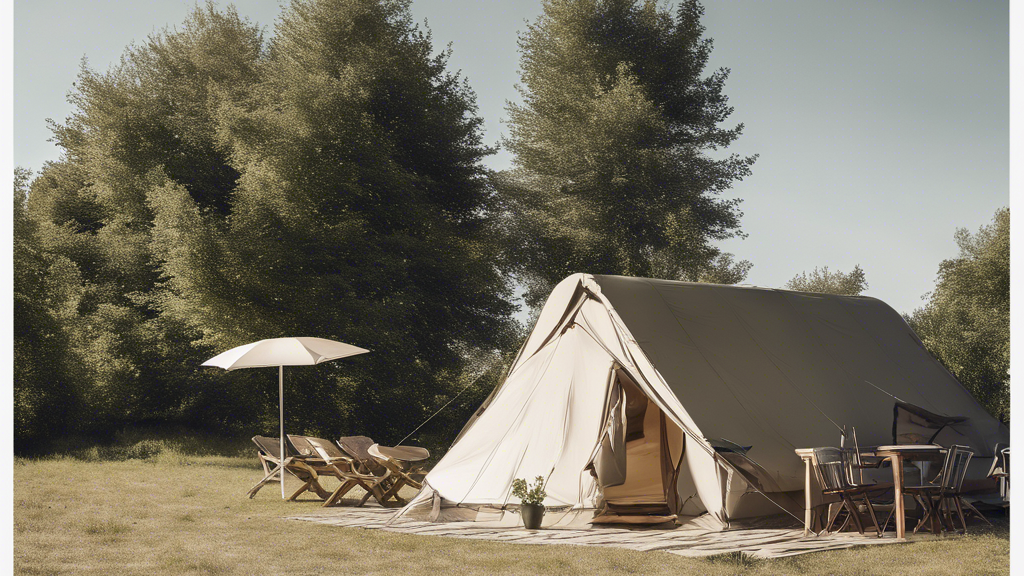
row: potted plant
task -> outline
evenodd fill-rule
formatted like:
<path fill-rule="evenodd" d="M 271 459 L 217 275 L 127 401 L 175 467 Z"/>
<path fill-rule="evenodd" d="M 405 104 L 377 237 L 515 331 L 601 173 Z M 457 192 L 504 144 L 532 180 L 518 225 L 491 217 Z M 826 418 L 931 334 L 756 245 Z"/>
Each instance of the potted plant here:
<path fill-rule="evenodd" d="M 520 509 L 522 514 L 524 525 L 527 529 L 538 529 L 540 528 L 545 508 L 542 503 L 546 495 L 544 488 L 544 476 L 538 476 L 533 487 L 529 487 L 527 483 L 524 479 L 514 479 L 512 487 L 512 495 L 521 499 L 521 505 Z"/>

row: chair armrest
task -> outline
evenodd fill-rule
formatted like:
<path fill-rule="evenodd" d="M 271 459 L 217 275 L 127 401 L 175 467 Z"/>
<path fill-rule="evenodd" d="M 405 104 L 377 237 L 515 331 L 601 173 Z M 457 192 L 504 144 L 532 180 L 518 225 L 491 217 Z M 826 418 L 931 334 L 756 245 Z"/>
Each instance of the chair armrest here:
<path fill-rule="evenodd" d="M 871 469 L 880 468 L 883 462 L 888 461 L 884 458 L 879 458 L 873 462 L 867 461 L 862 458 L 860 465 L 853 465 L 856 467 L 862 469 Z M 873 459 L 878 457 L 868 457 Z"/>

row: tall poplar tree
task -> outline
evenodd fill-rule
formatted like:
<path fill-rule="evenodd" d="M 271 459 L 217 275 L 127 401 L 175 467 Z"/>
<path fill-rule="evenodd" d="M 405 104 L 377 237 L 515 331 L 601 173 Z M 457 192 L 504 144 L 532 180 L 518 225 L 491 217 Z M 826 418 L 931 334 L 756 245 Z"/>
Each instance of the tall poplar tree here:
<path fill-rule="evenodd" d="M 544 0 L 542 15 L 520 36 L 522 104 L 509 104 L 509 134 L 503 143 L 514 155 L 514 168 L 497 179 L 506 199 L 507 229 L 530 305 L 537 305 L 555 282 L 573 272 L 620 274 L 671 279 L 742 278 L 750 263 L 723 266 L 713 241 L 735 236 L 739 229 L 739 200 L 720 197 L 737 181 L 748 175 L 755 157 L 716 154 L 740 136 L 743 126 L 721 127 L 733 111 L 723 93 L 727 68 L 704 75 L 713 41 L 703 37 L 702 6 L 695 0 L 682 1 L 674 12 L 652 0 Z"/>

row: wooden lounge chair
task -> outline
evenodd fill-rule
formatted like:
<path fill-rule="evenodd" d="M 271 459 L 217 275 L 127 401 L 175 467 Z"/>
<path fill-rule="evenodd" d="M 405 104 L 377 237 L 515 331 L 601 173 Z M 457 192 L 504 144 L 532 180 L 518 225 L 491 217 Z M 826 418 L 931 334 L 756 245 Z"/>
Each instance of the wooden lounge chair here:
<path fill-rule="evenodd" d="M 852 519 L 860 534 L 864 534 L 864 528 L 858 508 L 853 501 L 853 497 L 863 497 L 865 505 L 878 536 L 882 535 L 872 504 L 868 496 L 869 492 L 890 489 L 892 484 L 857 484 L 854 479 L 856 455 L 854 450 L 829 447 L 813 448 L 814 458 L 814 468 L 823 493 L 840 497 L 842 504 L 840 511 L 844 509 L 849 514 L 837 531 L 842 531 Z M 824 532 L 829 532 L 838 515 L 829 519 Z"/>
<path fill-rule="evenodd" d="M 368 449 L 376 443 L 370 437 L 364 436 L 346 436 L 338 439 L 337 443 L 341 450 L 357 462 L 360 472 L 382 475 L 386 469 L 383 465 L 378 462 L 374 457 L 369 454 Z"/>
<path fill-rule="evenodd" d="M 398 495 L 399 491 L 403 486 L 408 485 L 416 489 L 422 488 L 422 477 L 425 473 L 424 467 L 430 455 L 429 451 L 425 448 L 404 446 L 392 447 L 387 447 L 374 444 L 368 448 L 368 452 L 375 460 L 388 469 L 395 479 L 393 484 L 383 495 L 384 499 L 394 498 L 404 505 L 405 500 Z"/>
<path fill-rule="evenodd" d="M 357 505 L 362 507 L 372 495 L 383 507 L 387 499 L 384 495 L 385 489 L 380 485 L 389 478 L 390 472 L 385 469 L 381 475 L 362 473 L 354 459 L 343 453 L 331 442 L 321 438 L 302 436 L 289 436 L 290 441 L 300 450 L 307 447 L 315 456 L 308 458 L 304 462 L 319 474 L 335 477 L 341 484 L 325 499 L 323 506 L 327 507 L 335 504 L 346 494 L 358 485 L 367 492 Z"/>
<path fill-rule="evenodd" d="M 265 477 L 248 491 L 249 498 L 254 498 L 257 492 L 266 484 L 272 482 L 279 482 L 279 471 L 282 466 L 280 458 L 281 448 L 279 438 L 255 436 L 251 439 L 258 446 L 258 456 L 265 473 Z M 289 451 L 296 455 L 286 457 L 283 464 L 284 471 L 290 473 L 303 482 L 302 486 L 287 499 L 293 501 L 304 492 L 311 490 L 317 494 L 321 499 L 327 498 L 330 494 L 319 484 L 318 473 L 303 461 L 305 457 L 292 447 Z"/>

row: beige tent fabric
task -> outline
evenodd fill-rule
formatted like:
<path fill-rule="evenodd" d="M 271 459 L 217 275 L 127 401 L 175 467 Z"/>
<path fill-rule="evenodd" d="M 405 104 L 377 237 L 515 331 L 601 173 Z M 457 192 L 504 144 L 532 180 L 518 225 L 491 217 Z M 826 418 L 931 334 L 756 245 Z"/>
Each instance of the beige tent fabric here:
<path fill-rule="evenodd" d="M 961 442 L 972 447 L 978 457 L 990 457 L 993 445 L 1008 438 L 1008 429 L 989 415 L 950 373 L 934 360 L 899 314 L 875 298 L 824 295 L 755 288 L 687 283 L 619 277 L 597 276 L 602 291 L 705 435 L 752 446 L 747 456 L 769 471 L 782 491 L 803 489 L 803 472 L 800 460 L 793 456 L 793 448 L 838 445 L 841 427 L 856 428 L 860 446 L 891 444 L 894 397 L 942 415 L 968 417 L 967 423 L 954 426 Z"/>
<path fill-rule="evenodd" d="M 803 489 L 803 466 L 793 448 L 839 445 L 842 428 L 856 429 L 860 447 L 892 443 L 894 397 L 939 415 L 967 417 L 944 433 L 975 449 L 982 467 L 996 442 L 1008 442 L 1008 429 L 985 412 L 957 381 L 930 356 L 900 316 L 885 304 L 872 298 L 832 296 L 755 288 L 578 274 L 563 280 L 553 291 L 503 383 L 476 413 L 447 454 L 426 477 L 423 491 L 397 516 L 426 513 L 433 520 L 469 520 L 518 503 L 510 494 L 512 479 L 545 477 L 548 507 L 586 511 L 611 502 L 648 499 L 675 473 L 675 494 L 661 492 L 661 501 L 678 502 L 678 515 L 702 514 L 724 526 L 732 519 L 790 511 L 798 515 L 803 501 L 794 495 Z M 631 428 L 622 402 L 622 381 L 631 382 L 649 401 L 643 435 L 650 443 L 625 442 Z M 670 449 L 661 449 L 659 417 L 665 415 L 665 434 L 673 430 Z M 750 449 L 716 453 L 714 442 Z M 610 472 L 615 466 L 628 471 L 624 480 Z"/>

